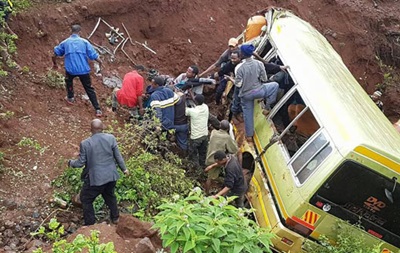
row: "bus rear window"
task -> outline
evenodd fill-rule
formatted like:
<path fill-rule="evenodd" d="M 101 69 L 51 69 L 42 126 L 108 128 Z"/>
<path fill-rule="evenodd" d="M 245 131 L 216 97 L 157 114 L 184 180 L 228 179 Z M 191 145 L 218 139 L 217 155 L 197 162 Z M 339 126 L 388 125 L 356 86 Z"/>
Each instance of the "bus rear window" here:
<path fill-rule="evenodd" d="M 321 187 L 311 199 L 310 203 L 339 218 L 350 222 L 354 224 L 360 222 L 362 227 L 369 233 L 400 248 L 400 186 L 396 182 L 396 178 L 388 178 L 361 165 L 352 161 L 345 161 L 339 168 Z"/>

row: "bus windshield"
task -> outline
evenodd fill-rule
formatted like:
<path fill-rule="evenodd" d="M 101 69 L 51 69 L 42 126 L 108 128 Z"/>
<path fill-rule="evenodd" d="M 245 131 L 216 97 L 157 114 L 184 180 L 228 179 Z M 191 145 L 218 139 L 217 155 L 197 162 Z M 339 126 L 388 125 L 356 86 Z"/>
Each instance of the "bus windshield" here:
<path fill-rule="evenodd" d="M 395 185 L 398 183 L 397 178 L 389 178 L 371 170 L 362 165 L 352 161 L 345 161 L 338 169 L 320 188 L 311 199 L 310 203 L 343 220 L 348 221 L 354 224 L 359 223 L 369 233 L 395 246 L 400 247 L 400 185 Z"/>

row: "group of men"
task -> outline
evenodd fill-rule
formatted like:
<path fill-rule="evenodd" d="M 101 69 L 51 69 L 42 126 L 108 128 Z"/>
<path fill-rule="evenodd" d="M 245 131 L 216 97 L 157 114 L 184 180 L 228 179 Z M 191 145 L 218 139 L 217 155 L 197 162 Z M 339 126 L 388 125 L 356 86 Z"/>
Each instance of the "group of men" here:
<path fill-rule="evenodd" d="M 279 84 L 268 80 L 267 71 L 268 67 L 256 53 L 253 44 L 244 44 L 239 46 L 236 37 L 228 40 L 228 47 L 217 61 L 201 74 L 194 64 L 176 78 L 159 74 L 155 71 L 147 72 L 144 66 L 138 65 L 123 77 L 122 86 L 112 91 L 112 111 L 117 111 L 118 104 L 125 106 L 141 115 L 149 111 L 159 119 L 161 130 L 175 130 L 177 144 L 197 168 L 203 168 L 209 176 L 205 186 L 206 192 L 209 193 L 211 182 L 224 173 L 224 188 L 212 197 L 228 195 L 236 196 L 235 205 L 242 207 L 247 186 L 244 178 L 237 144 L 232 132 L 232 125 L 226 120 L 222 120 L 209 135 L 209 123 L 214 117 L 210 113 L 203 94 L 203 85 L 218 83 L 216 90 L 216 103 L 220 105 L 222 97 L 227 97 L 226 86 L 228 82 L 233 83 L 233 100 L 230 110 L 234 118 L 244 123 L 247 142 L 253 142 L 254 126 L 253 117 L 255 100 L 260 100 L 264 108 L 263 112 L 266 116 L 276 100 Z M 81 194 L 81 200 L 83 205 L 85 224 L 89 225 L 95 223 L 92 204 L 95 198 L 101 194 L 111 211 L 111 221 L 116 222 L 118 218 L 114 192 L 115 182 L 118 178 L 114 160 L 124 173 L 128 173 L 113 136 L 102 133 L 103 123 L 97 118 L 91 123 L 92 136 L 82 142 L 78 159 L 68 162 L 71 167 L 86 166 L 82 176 L 84 184 Z M 74 77 L 79 78 L 95 110 L 96 117 L 102 117 L 102 112 L 95 91 L 91 84 L 89 60 L 97 61 L 101 66 L 102 62 L 93 46 L 79 35 L 82 28 L 78 25 L 71 25 L 72 35 L 54 48 L 53 68 L 57 69 L 57 57 L 65 56 L 65 78 L 67 93 L 66 102 L 70 104 L 75 103 L 73 84 Z M 218 67 L 218 72 L 210 76 L 203 77 Z M 284 66 L 273 66 L 279 70 L 284 70 Z M 151 85 L 146 86 L 146 74 Z"/>

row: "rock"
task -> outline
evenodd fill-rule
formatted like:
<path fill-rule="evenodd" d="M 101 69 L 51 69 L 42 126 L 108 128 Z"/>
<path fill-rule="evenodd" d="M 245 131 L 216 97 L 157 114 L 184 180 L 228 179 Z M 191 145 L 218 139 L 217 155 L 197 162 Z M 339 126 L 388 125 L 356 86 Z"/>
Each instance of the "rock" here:
<path fill-rule="evenodd" d="M 66 112 L 71 112 L 71 108 L 69 107 L 63 107 L 62 106 L 61 111 Z"/>
<path fill-rule="evenodd" d="M 155 253 L 156 251 L 149 238 L 146 237 L 142 239 L 135 245 L 136 252 L 147 253 Z"/>
<path fill-rule="evenodd" d="M 15 226 L 15 223 L 9 220 L 5 221 L 4 225 L 6 229 L 9 229 Z"/>
<path fill-rule="evenodd" d="M 11 229 L 6 229 L 4 232 L 4 237 L 8 237 L 9 238 L 13 237 L 13 233 Z"/>
<path fill-rule="evenodd" d="M 40 213 L 36 210 L 35 210 L 32 215 L 33 219 L 34 217 L 35 219 L 40 217 Z"/>
<path fill-rule="evenodd" d="M 42 246 L 44 244 L 41 241 L 37 240 L 32 240 L 31 243 L 30 241 L 26 247 L 26 250 L 31 250 L 36 249 Z"/>
<path fill-rule="evenodd" d="M 151 229 L 151 224 L 147 222 L 143 222 L 136 218 L 130 215 L 124 215 L 122 214 L 119 219 L 119 222 L 117 226 L 116 233 L 122 237 L 123 239 L 138 238 L 152 237 L 153 235 L 157 233 L 157 231 Z"/>
<path fill-rule="evenodd" d="M 83 6 L 80 8 L 84 11 L 87 11 L 88 9 L 88 7 L 87 6 Z"/>
<path fill-rule="evenodd" d="M 5 226 L 1 226 L 0 229 L 0 233 L 4 231 L 5 231 L 6 227 L 5 229 Z"/>
<path fill-rule="evenodd" d="M 18 206 L 16 202 L 11 200 L 5 200 L 3 203 L 4 206 L 9 210 L 15 210 L 17 207 Z"/>
<path fill-rule="evenodd" d="M 67 232 L 72 233 L 74 233 L 78 228 L 78 226 L 74 223 L 72 221 L 68 227 Z"/>

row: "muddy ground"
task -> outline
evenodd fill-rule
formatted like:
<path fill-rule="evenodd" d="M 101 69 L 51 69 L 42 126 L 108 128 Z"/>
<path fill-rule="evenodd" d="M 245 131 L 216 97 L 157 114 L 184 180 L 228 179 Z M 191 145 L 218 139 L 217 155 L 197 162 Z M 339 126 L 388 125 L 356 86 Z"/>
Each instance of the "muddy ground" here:
<path fill-rule="evenodd" d="M 70 3 L 47 1 L 35 2 L 33 7 L 11 18 L 10 25 L 19 38 L 17 42 L 18 53 L 14 58 L 24 71 L 10 69 L 10 75 L 0 78 L 0 121 L 0 150 L 4 155 L 3 167 L 0 176 L 0 251 L 13 252 L 22 251 L 30 238 L 29 233 L 45 220 L 55 209 L 47 204 L 52 192 L 50 182 L 66 168 L 65 161 L 73 156 L 81 140 L 89 135 L 89 123 L 94 117 L 93 107 L 82 99 L 78 99 L 77 104 L 71 107 L 64 103 L 65 91 L 47 86 L 43 78 L 51 66 L 52 48 L 69 35 L 69 26 L 74 23 L 81 24 L 84 38 L 89 35 L 100 16 L 110 24 L 123 30 L 122 23 L 126 26 L 132 39 L 147 45 L 156 55 L 137 43 L 127 43 L 124 48 L 134 62 L 150 68 L 156 68 L 162 73 L 176 76 L 192 64 L 197 64 L 202 71 L 213 62 L 226 47 L 228 38 L 239 35 L 244 28 L 248 18 L 258 10 L 271 6 L 287 8 L 316 27 L 330 42 L 342 57 L 345 63 L 367 92 L 373 92 L 377 85 L 390 82 L 389 70 L 384 65 L 393 66 L 392 72 L 397 74 L 400 63 L 400 2 L 396 0 L 312 0 L 278 0 L 274 1 L 236 0 L 217 1 L 151 0 L 146 1 L 130 0 L 75 0 Z M 103 85 L 100 78 L 93 76 L 93 80 L 104 114 L 103 120 L 106 124 L 115 119 L 122 124 L 127 116 L 124 111 L 115 115 L 106 106 L 112 90 Z M 134 65 L 121 51 L 117 51 L 116 57 L 112 62 L 109 56 L 104 55 L 105 65 L 103 75 L 117 75 L 121 78 Z M 398 100 L 400 91 L 397 84 L 392 82 L 385 87 L 383 99 L 387 116 L 393 121 L 399 118 Z M 73 209 L 58 212 L 62 219 L 64 212 L 72 212 L 72 220 L 64 220 L 72 233 L 81 226 L 80 210 Z M 110 30 L 106 25 L 101 24 L 90 41 L 114 50 L 103 35 Z M 41 145 L 38 149 L 17 146 L 23 137 L 34 139 Z M 115 227 L 98 225 L 107 238 L 116 240 Z M 76 95 L 83 95 L 83 87 L 76 81 Z M 118 252 L 128 252 L 121 247 Z"/>

